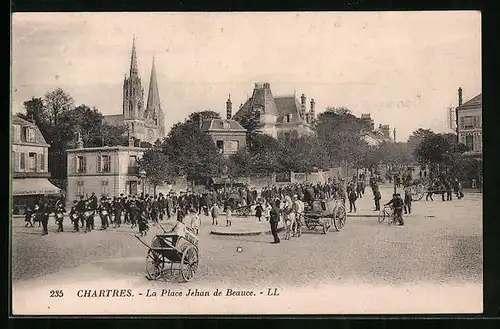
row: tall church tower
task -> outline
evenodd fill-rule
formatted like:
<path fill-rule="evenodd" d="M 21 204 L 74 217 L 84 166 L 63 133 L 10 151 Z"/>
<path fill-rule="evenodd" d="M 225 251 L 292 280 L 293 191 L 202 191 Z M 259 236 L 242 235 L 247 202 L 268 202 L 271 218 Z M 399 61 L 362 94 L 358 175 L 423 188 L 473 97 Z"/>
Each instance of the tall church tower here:
<path fill-rule="evenodd" d="M 162 140 L 165 136 L 165 130 L 164 115 L 160 100 L 157 82 L 155 62 L 154 56 L 153 58 L 150 79 L 149 85 L 148 96 L 145 114 L 144 116 L 149 126 L 146 135 L 146 140 L 154 143 L 158 139 Z"/>
<path fill-rule="evenodd" d="M 137 138 L 142 139 L 144 132 L 144 121 L 144 91 L 138 71 L 137 59 L 135 43 L 135 38 L 134 36 L 132 47 L 130 68 L 129 77 L 125 76 L 123 87 L 123 113 L 124 123 L 127 125 L 130 136 Z"/>

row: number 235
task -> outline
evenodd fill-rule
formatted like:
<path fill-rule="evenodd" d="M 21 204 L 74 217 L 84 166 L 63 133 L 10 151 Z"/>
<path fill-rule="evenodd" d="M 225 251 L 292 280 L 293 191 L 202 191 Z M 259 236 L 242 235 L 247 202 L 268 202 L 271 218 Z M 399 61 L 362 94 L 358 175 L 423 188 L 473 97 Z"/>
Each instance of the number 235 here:
<path fill-rule="evenodd" d="M 53 298 L 59 297 L 59 298 L 64 296 L 63 291 L 64 290 L 50 290 L 50 297 Z"/>

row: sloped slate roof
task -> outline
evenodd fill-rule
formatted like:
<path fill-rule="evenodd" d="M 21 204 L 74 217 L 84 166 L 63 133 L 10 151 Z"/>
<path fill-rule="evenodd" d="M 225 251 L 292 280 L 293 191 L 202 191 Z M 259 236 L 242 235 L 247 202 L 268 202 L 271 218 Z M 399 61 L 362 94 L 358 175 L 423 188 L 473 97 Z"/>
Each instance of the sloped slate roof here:
<path fill-rule="evenodd" d="M 270 88 L 266 87 L 267 83 L 261 84 L 256 84 L 251 98 L 246 101 L 244 105 L 240 108 L 234 116 L 235 119 L 237 119 L 251 111 L 255 110 L 259 108 L 262 109 L 261 114 L 265 114 L 278 115 L 278 111 L 276 103 L 271 91 Z"/>
<path fill-rule="evenodd" d="M 482 108 L 482 93 L 474 97 L 468 101 L 464 103 L 460 106 L 459 105 L 458 110 L 467 109 L 478 108 Z"/>
<path fill-rule="evenodd" d="M 27 120 L 23 119 L 16 115 L 12 116 L 12 124 L 16 124 L 22 126 L 28 126 L 34 128 L 36 136 L 35 137 L 36 142 L 40 144 L 47 144 L 47 143 L 40 130 L 36 124 Z"/>
<path fill-rule="evenodd" d="M 301 105 L 295 96 L 278 96 L 274 98 L 277 105 L 279 116 L 277 119 L 277 123 L 282 123 L 286 120 L 284 119 L 288 114 L 292 114 L 291 123 L 299 123 L 303 121 L 300 115 L 300 109 Z"/>
<path fill-rule="evenodd" d="M 241 126 L 238 122 L 232 119 L 213 119 L 209 120 L 205 120 L 202 124 L 201 130 L 204 131 L 225 131 L 242 132 L 246 132 L 246 129 Z M 229 124 L 227 125 L 229 126 L 224 126 L 225 123 Z"/>

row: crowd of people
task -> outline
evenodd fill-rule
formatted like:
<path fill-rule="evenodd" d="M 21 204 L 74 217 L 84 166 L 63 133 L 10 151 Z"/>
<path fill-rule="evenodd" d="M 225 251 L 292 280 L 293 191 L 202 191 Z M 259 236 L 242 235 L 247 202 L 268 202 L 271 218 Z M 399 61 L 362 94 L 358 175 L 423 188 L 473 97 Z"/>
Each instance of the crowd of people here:
<path fill-rule="evenodd" d="M 300 236 L 303 213 L 306 208 L 311 208 L 314 200 L 323 200 L 333 198 L 349 202 L 349 212 L 356 212 L 356 201 L 364 196 L 366 177 L 362 174 L 346 182 L 340 178 L 330 178 L 326 183 L 294 183 L 285 185 L 264 187 L 259 191 L 255 188 L 241 186 L 226 188 L 215 188 L 203 193 L 197 193 L 188 190 L 177 195 L 175 193 L 152 195 L 145 194 L 137 195 L 102 196 L 99 201 L 94 192 L 90 197 L 74 200 L 68 213 L 74 232 L 89 232 L 95 229 L 95 218 L 101 219 L 99 229 L 103 230 L 128 224 L 133 228 L 137 227 L 140 235 L 146 235 L 150 224 L 155 225 L 164 220 L 173 218 L 188 225 L 194 232 L 198 232 L 201 224 L 200 217 L 201 213 L 212 218 L 212 225 L 219 225 L 219 214 L 224 211 L 226 226 L 232 226 L 232 216 L 237 213 L 249 215 L 254 214 L 260 222 L 262 218 L 270 222 L 273 235 L 277 230 L 277 222 L 282 219 L 291 220 L 293 225 L 292 234 Z M 43 198 L 32 208 L 27 210 L 25 216 L 27 226 L 32 226 L 37 220 L 43 228 L 43 234 L 48 234 L 47 226 L 50 213 L 54 213 L 59 232 L 64 231 L 63 222 L 66 214 L 65 201 L 61 198 L 52 203 L 48 198 Z M 432 194 L 442 194 L 443 201 L 452 199 L 452 191 L 456 193 L 458 198 L 463 197 L 460 181 L 440 176 L 432 181 L 428 188 L 426 199 L 432 200 Z M 396 204 L 405 213 L 411 213 L 412 193 L 411 184 L 404 178 L 404 197 L 396 193 L 388 204 Z M 379 176 L 373 174 L 368 181 L 374 200 L 375 211 L 380 211 L 380 201 L 382 197 L 379 186 L 381 180 Z M 280 242 L 276 234 L 275 243 Z"/>

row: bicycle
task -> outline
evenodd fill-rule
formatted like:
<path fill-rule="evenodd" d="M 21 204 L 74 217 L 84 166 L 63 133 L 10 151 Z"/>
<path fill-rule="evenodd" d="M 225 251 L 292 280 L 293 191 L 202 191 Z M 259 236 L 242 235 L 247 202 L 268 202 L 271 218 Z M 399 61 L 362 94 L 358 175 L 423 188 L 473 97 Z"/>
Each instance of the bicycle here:
<path fill-rule="evenodd" d="M 397 223 L 396 217 L 394 213 L 393 208 L 392 206 L 387 205 L 381 210 L 378 216 L 378 222 L 382 224 L 387 217 L 388 223 L 387 221 L 388 225 L 395 224 Z"/>

